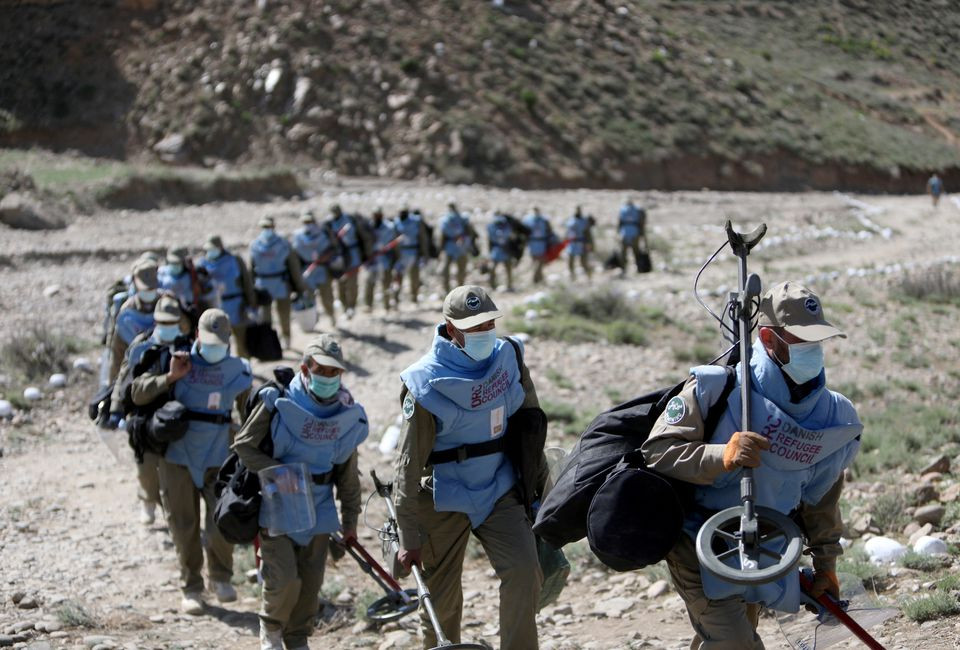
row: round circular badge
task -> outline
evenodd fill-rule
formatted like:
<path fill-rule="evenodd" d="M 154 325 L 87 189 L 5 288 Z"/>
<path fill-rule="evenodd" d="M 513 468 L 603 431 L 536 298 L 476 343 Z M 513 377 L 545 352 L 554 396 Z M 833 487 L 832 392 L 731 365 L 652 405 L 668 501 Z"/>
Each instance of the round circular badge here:
<path fill-rule="evenodd" d="M 465 305 L 469 310 L 474 311 L 478 311 L 481 306 L 481 300 L 478 296 L 474 294 L 469 294 L 465 301 Z"/>
<path fill-rule="evenodd" d="M 675 396 L 668 402 L 664 411 L 664 415 L 666 423 L 672 425 L 679 423 L 683 419 L 686 414 L 686 405 L 684 400 L 679 396 Z"/>
<path fill-rule="evenodd" d="M 818 314 L 820 310 L 820 306 L 817 300 L 813 298 L 807 298 L 804 302 L 804 306 L 807 311 L 814 315 Z"/>

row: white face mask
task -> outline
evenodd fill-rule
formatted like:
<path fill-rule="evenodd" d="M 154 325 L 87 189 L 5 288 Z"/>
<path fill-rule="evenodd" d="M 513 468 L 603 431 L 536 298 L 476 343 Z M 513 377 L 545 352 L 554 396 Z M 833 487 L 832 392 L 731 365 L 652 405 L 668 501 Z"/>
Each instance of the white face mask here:
<path fill-rule="evenodd" d="M 463 348 L 464 352 L 473 359 L 477 361 L 482 361 L 488 358 L 493 351 L 496 341 L 496 328 L 484 331 L 471 333 L 463 332 L 464 341 Z"/>
<path fill-rule="evenodd" d="M 821 342 L 788 343 L 774 332 L 775 336 L 788 346 L 790 361 L 784 365 L 781 361 L 781 369 L 797 384 L 803 384 L 819 376 L 824 366 L 824 356 Z"/>
<path fill-rule="evenodd" d="M 146 289 L 142 290 L 138 290 L 137 295 L 140 300 L 145 303 L 152 303 L 156 301 L 157 297 L 157 290 L 153 289 Z"/>
<path fill-rule="evenodd" d="M 220 249 L 211 249 L 206 251 L 205 255 L 207 259 L 212 261 L 217 259 L 221 256 L 222 252 Z"/>

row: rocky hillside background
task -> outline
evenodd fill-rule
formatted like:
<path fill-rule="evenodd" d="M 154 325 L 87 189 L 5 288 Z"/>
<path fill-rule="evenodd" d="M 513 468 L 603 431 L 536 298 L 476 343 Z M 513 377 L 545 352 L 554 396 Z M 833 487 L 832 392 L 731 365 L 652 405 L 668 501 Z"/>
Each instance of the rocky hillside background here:
<path fill-rule="evenodd" d="M 556 0 L 303 0 L 107 0 L 79 2 L 0 0 L 0 147 L 39 146 L 136 161 L 153 159 L 200 164 L 315 165 L 348 174 L 539 187 L 575 186 L 795 190 L 811 188 L 918 192 L 932 169 L 946 173 L 947 189 L 960 185 L 960 47 L 960 7 L 950 0 L 825 0 L 796 3 L 765 1 L 707 2 Z"/>

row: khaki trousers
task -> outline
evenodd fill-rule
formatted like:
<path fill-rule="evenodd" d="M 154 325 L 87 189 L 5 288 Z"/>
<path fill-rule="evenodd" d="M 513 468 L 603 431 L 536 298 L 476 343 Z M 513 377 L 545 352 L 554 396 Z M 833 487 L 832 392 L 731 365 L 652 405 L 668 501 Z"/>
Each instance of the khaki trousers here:
<path fill-rule="evenodd" d="M 260 533 L 261 572 L 263 579 L 262 604 L 259 615 L 262 623 L 269 630 L 281 631 L 286 647 L 298 647 L 306 645 L 306 641 L 312 632 L 319 605 L 319 592 L 322 585 L 329 538 L 327 534 L 315 535 L 307 546 L 299 546 L 285 535 L 270 537 L 263 528 Z"/>
<path fill-rule="evenodd" d="M 336 319 L 334 303 L 334 299 L 332 283 L 328 281 L 316 287 L 316 293 L 325 313 L 330 318 L 331 323 L 335 325 Z"/>
<path fill-rule="evenodd" d="M 148 451 L 144 451 L 144 463 L 136 463 L 138 484 L 138 498 L 147 503 L 159 504 L 161 500 L 160 493 L 160 485 L 158 471 L 158 466 L 160 458 L 157 454 Z"/>
<path fill-rule="evenodd" d="M 515 491 L 511 490 L 497 501 L 493 511 L 482 524 L 472 531 L 478 538 L 500 581 L 500 650 L 537 650 L 538 644 L 535 614 L 543 579 L 531 524 Z M 434 510 L 432 494 L 424 489 L 419 495 L 419 510 L 423 541 L 421 555 L 425 580 L 444 633 L 454 643 L 459 643 L 463 600 L 461 579 L 465 552 L 471 531 L 469 518 L 464 514 L 456 512 L 438 512 Z M 424 648 L 436 647 L 436 638 L 425 609 L 421 607 L 421 624 L 424 634 Z"/>
<path fill-rule="evenodd" d="M 759 618 L 760 604 L 747 604 L 741 597 L 733 597 L 717 600 L 708 599 L 703 592 L 699 561 L 692 540 L 684 533 L 666 558 L 672 580 L 680 596 L 685 602 L 689 619 L 696 633 L 689 646 L 690 650 L 764 650 L 764 645 L 756 630 Z"/>
<path fill-rule="evenodd" d="M 578 259 L 587 277 L 590 278 L 592 274 L 592 269 L 588 259 L 589 255 L 587 252 L 582 255 L 572 256 L 568 256 L 568 267 L 571 278 L 575 278 L 575 266 Z"/>
<path fill-rule="evenodd" d="M 502 265 L 504 267 L 506 276 L 507 287 L 508 291 L 513 289 L 512 275 L 514 260 L 508 260 L 503 262 L 492 262 L 490 269 L 490 277 L 491 289 L 496 289 L 497 285 L 497 281 L 496 277 L 497 267 Z"/>
<path fill-rule="evenodd" d="M 337 281 L 339 298 L 345 310 L 353 310 L 357 307 L 358 293 L 358 271 L 356 269 L 340 277 Z"/>
<path fill-rule="evenodd" d="M 627 269 L 628 252 L 632 250 L 634 262 L 634 267 L 635 269 L 641 254 L 640 243 L 640 239 L 639 237 L 631 242 L 621 241 L 621 254 L 624 265 L 624 273 Z"/>
<path fill-rule="evenodd" d="M 534 269 L 533 276 L 533 283 L 538 284 L 543 282 L 544 278 L 543 270 L 545 265 L 544 258 L 540 257 L 533 257 L 533 265 Z"/>
<path fill-rule="evenodd" d="M 451 266 L 456 264 L 456 270 L 457 286 L 463 286 L 466 282 L 467 257 L 465 253 L 456 259 L 446 255 L 442 271 L 442 279 L 445 292 L 448 293 L 453 289 L 450 282 Z"/>
<path fill-rule="evenodd" d="M 211 467 L 206 470 L 203 488 L 199 491 L 194 485 L 187 468 L 159 458 L 160 493 L 170 532 L 177 552 L 181 573 L 180 587 L 184 593 L 195 594 L 202 591 L 204 584 L 201 572 L 205 550 L 210 580 L 229 582 L 232 576 L 233 558 L 233 546 L 224 539 L 213 521 L 213 512 L 215 504 L 214 486 L 219 467 Z M 200 502 L 201 496 L 205 504 L 205 525 L 206 549 L 201 545 L 200 522 Z"/>
<path fill-rule="evenodd" d="M 275 299 L 270 307 L 266 307 L 262 311 L 266 323 L 272 323 L 272 305 L 275 305 L 280 325 L 282 336 L 286 339 L 290 339 L 291 335 L 291 300 L 289 296 L 281 299 Z"/>
<path fill-rule="evenodd" d="M 364 303 L 368 309 L 373 309 L 374 296 L 376 285 L 379 280 L 383 297 L 383 305 L 385 310 L 390 310 L 391 304 L 391 291 L 392 271 L 389 269 L 368 269 L 365 276 L 364 297 Z"/>
<path fill-rule="evenodd" d="M 400 285 L 402 285 L 403 277 L 404 274 L 408 276 L 410 288 L 410 296 L 413 303 L 417 303 L 420 286 L 420 271 L 419 258 L 410 263 L 409 267 L 400 275 L 399 280 Z M 398 287 L 398 297 L 399 295 L 400 287 Z"/>

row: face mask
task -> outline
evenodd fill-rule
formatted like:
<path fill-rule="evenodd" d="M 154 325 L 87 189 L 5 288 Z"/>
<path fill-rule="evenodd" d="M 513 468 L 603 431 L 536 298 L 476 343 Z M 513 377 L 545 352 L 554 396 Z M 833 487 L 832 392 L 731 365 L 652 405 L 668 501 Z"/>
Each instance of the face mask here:
<path fill-rule="evenodd" d="M 817 377 L 824 367 L 824 357 L 821 342 L 810 342 L 788 344 L 790 363 L 782 364 L 781 368 L 796 384 L 803 384 Z M 782 341 L 786 343 L 781 337 L 777 336 Z"/>
<path fill-rule="evenodd" d="M 156 301 L 157 297 L 157 291 L 154 289 L 149 289 L 147 290 L 139 290 L 137 293 L 138 297 L 142 302 L 147 303 L 152 303 Z"/>
<path fill-rule="evenodd" d="M 212 261 L 218 259 L 221 255 L 222 251 L 219 249 L 206 250 L 205 255 L 207 259 Z"/>
<path fill-rule="evenodd" d="M 340 387 L 340 376 L 327 377 L 310 373 L 310 389 L 319 399 L 327 399 L 336 394 Z"/>
<path fill-rule="evenodd" d="M 463 349 L 466 354 L 476 361 L 481 361 L 487 359 L 492 352 L 496 341 L 496 328 L 485 331 L 472 333 L 463 332 L 464 340 Z"/>
<path fill-rule="evenodd" d="M 274 231 L 268 228 L 266 229 L 262 229 L 259 235 L 259 239 L 262 241 L 269 241 L 272 236 Z"/>
<path fill-rule="evenodd" d="M 171 343 L 180 333 L 180 329 L 178 324 L 158 324 L 155 325 L 154 331 L 154 335 L 159 342 L 164 343 Z"/>
<path fill-rule="evenodd" d="M 182 264 L 176 263 L 174 264 L 170 264 L 169 267 L 170 274 L 174 276 L 179 276 L 183 272 L 184 268 Z"/>
<path fill-rule="evenodd" d="M 224 359 L 227 355 L 228 347 L 226 344 L 201 344 L 199 351 L 200 356 L 209 363 L 214 364 L 218 363 Z"/>

